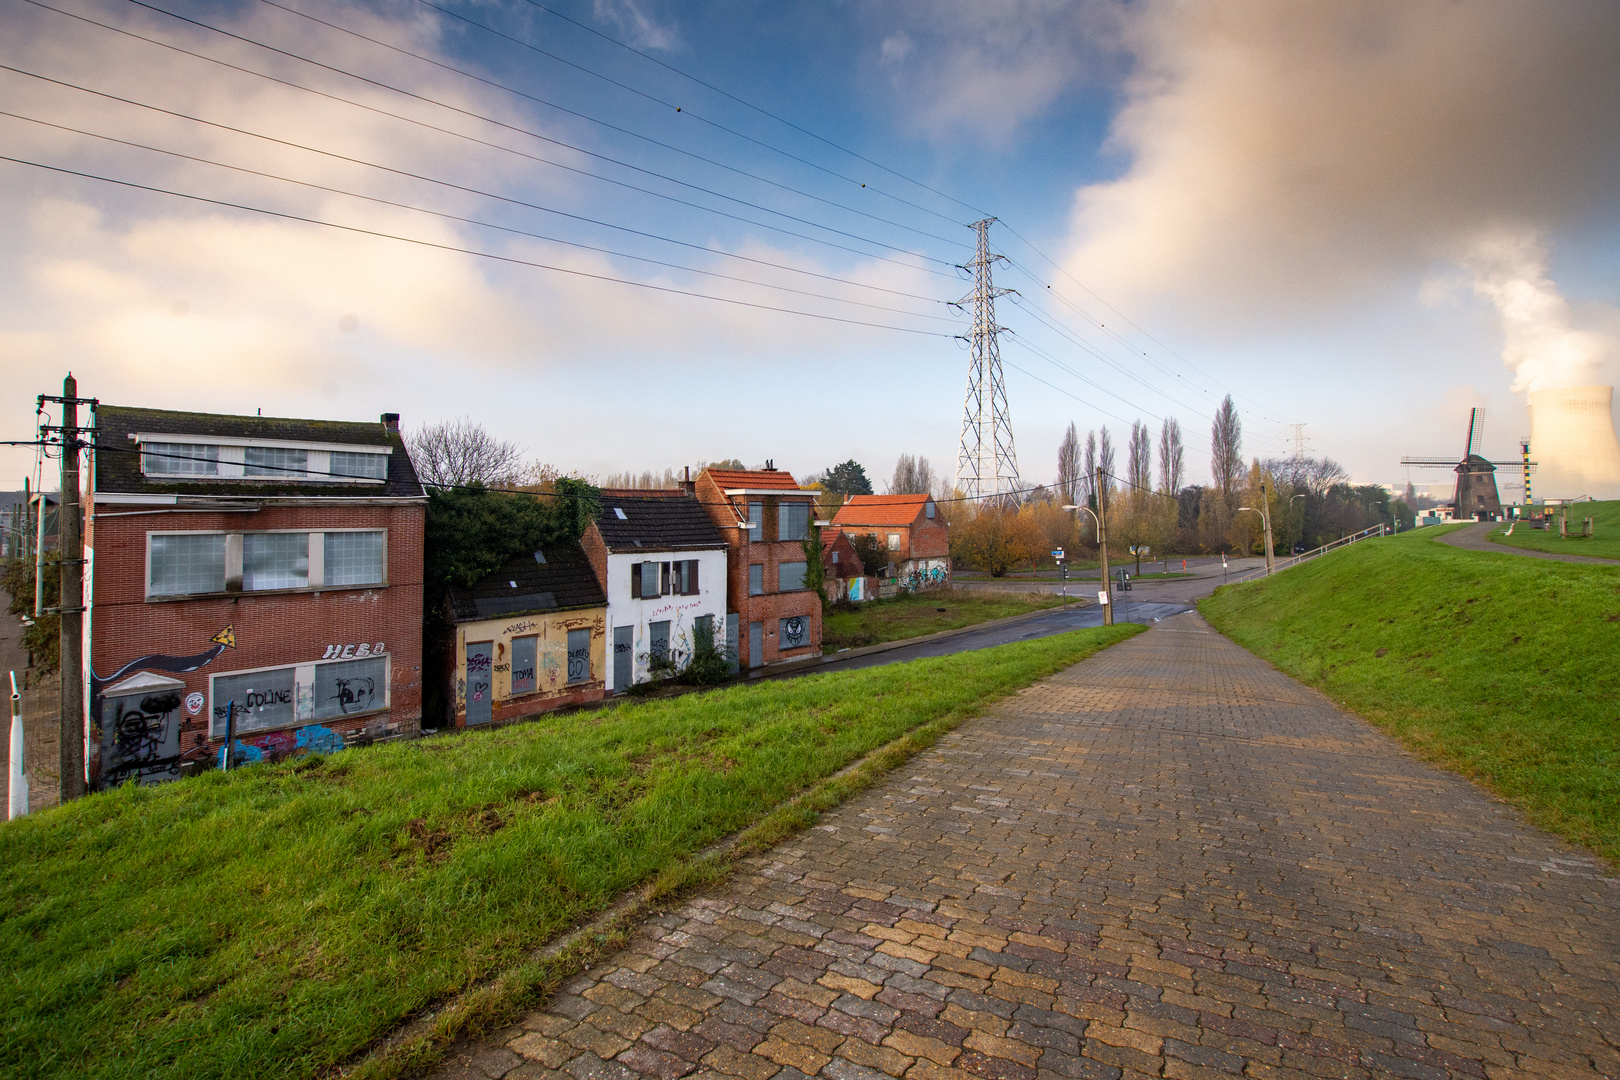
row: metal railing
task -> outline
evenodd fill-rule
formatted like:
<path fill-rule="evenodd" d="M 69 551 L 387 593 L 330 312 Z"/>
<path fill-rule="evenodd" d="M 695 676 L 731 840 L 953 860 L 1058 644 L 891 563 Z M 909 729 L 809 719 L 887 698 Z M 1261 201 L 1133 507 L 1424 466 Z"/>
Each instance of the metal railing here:
<path fill-rule="evenodd" d="M 1389 531 L 1387 526 L 1379 524 L 1351 535 L 1346 536 L 1313 550 L 1276 563 L 1273 572 L 1279 572 L 1285 569 L 1319 557 L 1330 551 L 1368 538 L 1384 536 Z M 1240 583 L 1264 576 L 1268 573 L 1263 565 L 1231 578 L 1228 583 Z"/>

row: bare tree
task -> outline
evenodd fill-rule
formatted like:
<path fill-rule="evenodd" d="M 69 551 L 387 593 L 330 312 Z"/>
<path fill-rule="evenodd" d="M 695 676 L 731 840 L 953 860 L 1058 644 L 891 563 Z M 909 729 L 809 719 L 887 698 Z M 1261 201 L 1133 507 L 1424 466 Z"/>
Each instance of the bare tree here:
<path fill-rule="evenodd" d="M 1161 493 L 1175 497 L 1180 490 L 1184 476 L 1184 449 L 1179 421 L 1172 416 L 1164 420 L 1161 428 L 1159 454 L 1160 460 L 1159 475 Z"/>
<path fill-rule="evenodd" d="M 932 466 L 926 457 L 919 455 L 915 457 L 909 454 L 900 454 L 892 478 L 888 485 L 887 494 L 928 494 L 932 492 L 938 479 Z"/>
<path fill-rule="evenodd" d="M 1242 441 L 1241 422 L 1231 396 L 1227 395 L 1218 410 L 1212 426 L 1211 443 L 1212 452 L 1211 465 L 1213 485 L 1228 503 L 1243 482 L 1246 471 L 1242 461 Z"/>
<path fill-rule="evenodd" d="M 523 453 L 518 445 L 497 438 L 469 417 L 463 416 L 453 420 L 427 425 L 410 433 L 407 440 L 412 460 L 421 479 L 429 485 L 452 486 L 479 483 L 489 486 L 508 486 L 520 480 L 524 471 Z"/>
<path fill-rule="evenodd" d="M 1061 494 L 1064 504 L 1075 504 L 1078 498 L 1081 461 L 1081 451 L 1075 424 L 1071 421 L 1067 428 L 1058 452 L 1057 486 Z"/>
<path fill-rule="evenodd" d="M 1103 472 L 1102 491 L 1097 494 L 1104 506 L 1110 505 L 1109 498 L 1114 487 L 1113 478 L 1115 474 L 1115 449 L 1109 432 L 1106 425 L 1101 428 L 1097 461 L 1097 465 Z"/>
<path fill-rule="evenodd" d="M 1150 492 L 1152 484 L 1152 441 L 1149 428 L 1139 420 L 1132 424 L 1128 445 L 1127 474 L 1126 478 L 1133 490 L 1133 495 Z"/>

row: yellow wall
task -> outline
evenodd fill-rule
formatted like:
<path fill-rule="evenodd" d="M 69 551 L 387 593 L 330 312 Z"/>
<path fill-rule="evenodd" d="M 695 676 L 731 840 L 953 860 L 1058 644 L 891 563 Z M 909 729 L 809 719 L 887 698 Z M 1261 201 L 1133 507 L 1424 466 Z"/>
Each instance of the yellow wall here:
<path fill-rule="evenodd" d="M 457 627 L 456 683 L 457 713 L 465 714 L 466 647 L 468 642 L 493 641 L 492 701 L 498 704 L 511 700 L 515 703 L 602 687 L 606 672 L 606 608 L 599 607 L 461 623 Z M 536 652 L 536 689 L 513 700 L 510 691 L 512 638 L 532 635 L 538 637 Z M 569 630 L 591 629 L 591 676 L 588 681 L 567 685 L 567 639 Z"/>

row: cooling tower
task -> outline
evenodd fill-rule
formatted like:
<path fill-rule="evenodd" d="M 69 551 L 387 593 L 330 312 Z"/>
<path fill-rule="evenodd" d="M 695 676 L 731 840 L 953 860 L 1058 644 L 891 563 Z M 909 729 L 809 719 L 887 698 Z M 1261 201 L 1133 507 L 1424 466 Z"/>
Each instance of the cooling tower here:
<path fill-rule="evenodd" d="M 1603 500 L 1620 499 L 1620 447 L 1612 415 L 1613 387 L 1589 386 L 1536 391 L 1529 395 L 1531 426 L 1531 458 L 1539 464 L 1532 480 L 1535 498 L 1573 498 L 1589 495 Z"/>

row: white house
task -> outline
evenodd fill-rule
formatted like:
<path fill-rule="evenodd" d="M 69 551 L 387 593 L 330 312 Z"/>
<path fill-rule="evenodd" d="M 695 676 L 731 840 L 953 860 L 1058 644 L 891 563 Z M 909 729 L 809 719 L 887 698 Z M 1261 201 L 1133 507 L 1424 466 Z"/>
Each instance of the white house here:
<path fill-rule="evenodd" d="M 608 692 L 619 692 L 650 677 L 649 667 L 658 657 L 666 658 L 677 668 L 684 667 L 693 653 L 695 629 L 706 624 L 717 646 L 724 647 L 728 640 L 726 605 L 727 545 L 718 528 L 693 496 L 684 491 L 625 491 L 605 489 L 599 516 L 589 525 L 581 541 L 607 597 L 610 656 L 606 673 Z"/>

